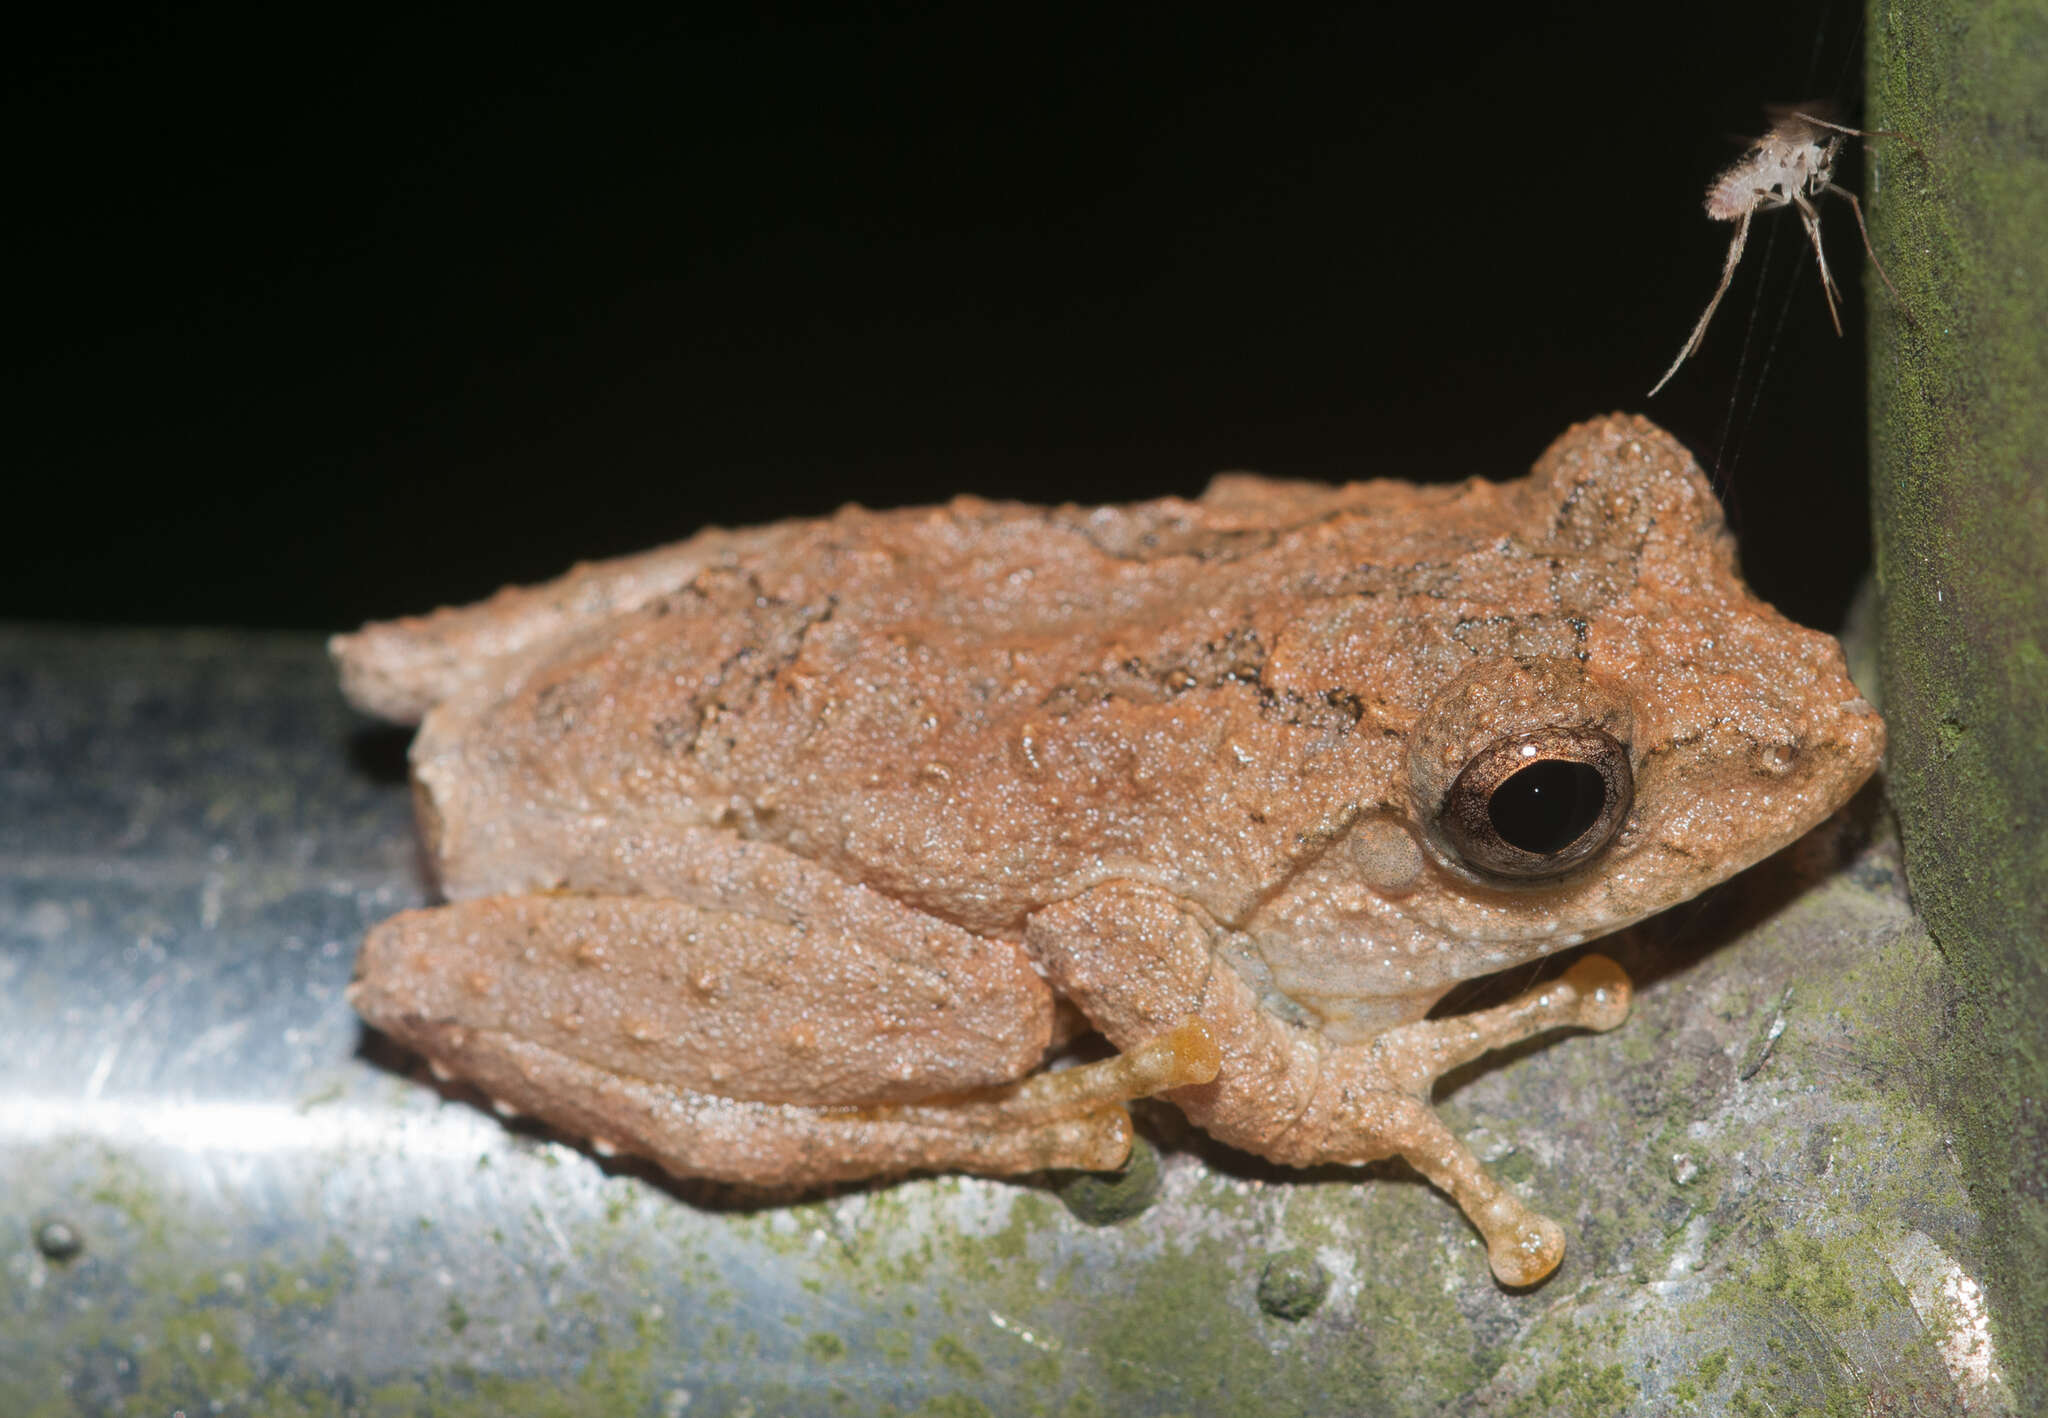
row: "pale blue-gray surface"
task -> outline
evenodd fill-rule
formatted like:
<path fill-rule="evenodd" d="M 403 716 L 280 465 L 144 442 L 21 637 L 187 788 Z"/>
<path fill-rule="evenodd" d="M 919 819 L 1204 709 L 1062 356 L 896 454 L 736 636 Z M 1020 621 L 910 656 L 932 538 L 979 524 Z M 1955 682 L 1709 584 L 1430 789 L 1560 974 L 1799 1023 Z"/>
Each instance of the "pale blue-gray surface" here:
<path fill-rule="evenodd" d="M 1940 962 L 1907 907 L 1875 798 L 1785 855 L 1610 946 L 1647 984 L 1635 1018 L 1611 1036 L 1552 1039 L 1454 1079 L 1446 1114 L 1496 1168 L 1567 1226 L 1572 1248 L 1558 1276 L 1529 1294 L 1503 1293 L 1456 1209 L 1396 1167 L 1294 1178 L 1187 1138 L 1163 1109 L 1148 1124 L 1167 1144 L 1161 1201 L 1132 1221 L 1096 1230 L 1072 1218 L 1046 1189 L 947 1178 L 750 1211 L 503 1123 L 363 1034 L 341 997 L 363 927 L 424 897 L 402 772 L 403 739 L 347 712 L 311 638 L 11 630 L 0 635 L 0 1414 L 50 1413 L 1446 1413 L 2001 1412 L 2003 1400 L 1974 1278 L 1977 1224 L 1925 1086 L 1949 995 Z M 1281 1255 L 1325 1268 L 1329 1297 L 1298 1321 L 1260 1309 L 1260 1274 Z"/>

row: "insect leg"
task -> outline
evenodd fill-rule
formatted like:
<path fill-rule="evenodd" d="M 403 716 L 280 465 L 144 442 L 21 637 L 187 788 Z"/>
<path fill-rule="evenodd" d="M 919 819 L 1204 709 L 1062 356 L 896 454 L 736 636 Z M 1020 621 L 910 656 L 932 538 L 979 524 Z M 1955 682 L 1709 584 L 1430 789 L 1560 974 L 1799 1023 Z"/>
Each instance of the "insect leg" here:
<path fill-rule="evenodd" d="M 1685 345 L 1671 365 L 1648 393 L 1652 397 L 1663 387 L 1698 346 L 1715 310 L 1729 286 L 1742 254 L 1754 210 L 1753 206 L 1741 216 L 1725 262 L 1721 281 Z"/>
<path fill-rule="evenodd" d="M 1827 263 L 1822 242 L 1819 213 L 1803 193 L 1793 192 L 1792 198 L 1799 210 L 1802 223 L 1808 234 L 1816 256 L 1831 318 L 1838 336 L 1842 334 L 1838 311 L 1839 291 Z"/>
<path fill-rule="evenodd" d="M 1841 196 L 1849 203 L 1858 225 L 1867 254 L 1885 286 L 1902 311 L 1906 309 L 1903 301 L 1875 254 L 1859 201 L 1854 194 L 1829 181 L 1822 190 Z M 1910 312 L 1906 312 L 1910 320 Z"/>

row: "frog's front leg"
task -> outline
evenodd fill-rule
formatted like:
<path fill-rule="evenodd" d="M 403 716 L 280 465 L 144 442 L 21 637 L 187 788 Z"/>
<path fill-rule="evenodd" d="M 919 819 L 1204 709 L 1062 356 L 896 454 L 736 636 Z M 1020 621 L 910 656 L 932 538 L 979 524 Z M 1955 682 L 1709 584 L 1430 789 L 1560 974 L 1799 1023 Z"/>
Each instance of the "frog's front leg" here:
<path fill-rule="evenodd" d="M 1408 1081 L 1408 1087 L 1426 1089 L 1445 1073 L 1485 1054 L 1555 1028 L 1574 1027 L 1603 1032 L 1619 1026 L 1627 1018 L 1632 998 L 1632 983 L 1619 965 L 1604 955 L 1590 954 L 1577 961 L 1561 975 L 1498 1006 L 1449 1017 L 1425 1019 L 1387 1031 L 1373 1045 L 1390 1070 Z"/>
<path fill-rule="evenodd" d="M 1115 1043 L 1152 1037 L 1168 1019 L 1199 1018 L 1218 1039 L 1223 1061 L 1215 1081 L 1170 1095 L 1198 1125 L 1222 1140 L 1291 1166 L 1364 1162 L 1398 1154 L 1456 1200 L 1487 1241 L 1491 1266 L 1504 1284 L 1528 1285 L 1548 1276 L 1562 1258 L 1563 1232 L 1555 1222 L 1531 1211 L 1496 1181 L 1440 1120 L 1428 1101 L 1428 1088 L 1440 1074 L 1480 1054 L 1554 1027 L 1612 1028 L 1627 1014 L 1627 981 L 1616 965 L 1592 956 L 1552 983 L 1496 1008 L 1453 1019 L 1418 1021 L 1360 1045 L 1336 1045 L 1261 1008 L 1251 988 L 1212 948 L 1214 926 L 1152 888 L 1113 882 L 1035 915 L 1026 941 L 1059 985 Z"/>
<path fill-rule="evenodd" d="M 649 1157 L 673 1173 L 784 1189 L 915 1171 L 1021 1172 L 1053 1167 L 1104 1169 L 1122 1164 L 1131 1142 L 1123 1100 L 1214 1074 L 1216 1054 L 1196 1024 L 1097 1065 L 1017 1080 L 1041 1062 L 1052 1028 L 1053 996 L 1015 944 L 984 939 L 844 885 L 845 902 L 811 900 L 819 914 L 795 920 L 755 900 L 746 911 L 633 895 L 562 894 L 489 897 L 398 915 L 366 940 L 349 998 L 370 1022 L 482 1090 L 504 1111 L 533 1115 L 605 1147 Z"/>

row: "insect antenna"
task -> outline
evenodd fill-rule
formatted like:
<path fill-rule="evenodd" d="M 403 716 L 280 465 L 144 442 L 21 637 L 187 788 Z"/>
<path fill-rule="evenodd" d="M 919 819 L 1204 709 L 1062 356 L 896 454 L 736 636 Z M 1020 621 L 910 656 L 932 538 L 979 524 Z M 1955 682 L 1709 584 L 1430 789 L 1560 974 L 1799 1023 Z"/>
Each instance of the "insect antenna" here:
<path fill-rule="evenodd" d="M 1904 133 L 1891 130 L 1864 130 L 1842 125 L 1808 111 L 1795 108 L 1788 108 L 1783 111 L 1791 116 L 1821 127 L 1849 136 L 1864 138 L 1878 137 L 1900 141 L 1911 147 L 1925 160 L 1926 150 L 1915 140 Z"/>

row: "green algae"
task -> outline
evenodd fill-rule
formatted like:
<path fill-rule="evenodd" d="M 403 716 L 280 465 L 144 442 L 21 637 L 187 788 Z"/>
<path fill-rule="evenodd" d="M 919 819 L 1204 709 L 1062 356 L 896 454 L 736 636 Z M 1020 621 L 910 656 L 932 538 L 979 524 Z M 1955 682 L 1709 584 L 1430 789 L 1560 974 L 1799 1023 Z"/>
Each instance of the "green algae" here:
<path fill-rule="evenodd" d="M 1705 1395 L 1711 1394 L 1717 1387 L 1729 1364 L 1730 1351 L 1723 1347 L 1703 1357 L 1694 1365 L 1691 1376 L 1675 1381 L 1667 1392 L 1683 1412 L 1698 1412 L 1697 1406 Z"/>
<path fill-rule="evenodd" d="M 2048 1109 L 2048 1053 L 2038 1026 L 2048 1000 L 2048 844 L 2037 828 L 2048 814 L 2048 606 L 2039 591 L 2048 567 L 2048 280 L 2048 151 L 2038 137 L 2042 94 L 2048 91 L 2048 18 L 2024 0 L 1939 0 L 1923 5 L 1870 7 L 1867 77 L 1869 125 L 1904 132 L 1919 145 L 1880 144 L 1873 164 L 1871 231 L 1911 319 L 1875 304 L 1871 327 L 1873 496 L 1884 696 L 1892 732 L 1888 763 L 1916 901 L 1960 989 L 1936 1060 L 1940 1112 L 1953 1133 L 1985 1231 L 1972 1245 L 1993 1298 L 1993 1328 L 2027 1408 L 2048 1409 Z"/>
<path fill-rule="evenodd" d="M 653 1398 L 647 1382 L 653 1356 L 673 1347 L 673 1336 L 658 1326 L 639 1325 L 628 1344 L 598 1342 L 567 1384 L 554 1375 L 529 1381 L 475 1372 L 458 1361 L 413 1383 L 371 1384 L 367 1404 L 344 1405 L 318 1376 L 278 1364 L 304 1336 L 324 1332 L 361 1283 L 360 1258 L 340 1235 L 328 1235 L 310 1255 L 271 1246 L 252 1254 L 239 1250 L 207 1204 L 153 1178 L 145 1161 L 102 1147 L 91 1162 L 96 1175 L 80 1188 L 96 1213 L 97 1259 L 118 1269 L 121 1286 L 106 1303 L 80 1300 L 53 1345 L 39 1346 L 26 1368 L 10 1364 L 3 1392 L 10 1410 L 52 1415 L 85 1412 L 150 1415 L 197 1408 L 235 1414 L 268 1415 L 532 1413 L 590 1415 L 644 1411 Z M 81 1355 L 117 1356 L 122 1389 L 118 1401 L 85 1405 L 63 1398 L 65 1369 Z M 442 1319 L 451 1340 L 474 1328 L 473 1304 L 458 1293 L 446 1298 Z M 19 1312 L 29 1296 L 8 1286 L 3 1314 Z M 29 1391 L 41 1395 L 33 1407 L 12 1402 Z M 224 1253 L 240 1257 L 230 1264 L 204 1263 Z"/>
<path fill-rule="evenodd" d="M 1545 1348 L 1552 1356 L 1529 1389 L 1504 1411 L 1503 1418 L 1613 1418 L 1633 1411 L 1639 1391 L 1619 1362 L 1601 1363 L 1588 1352 L 1612 1336 L 1594 1337 L 1582 1325 L 1567 1323 L 1542 1330 Z"/>
<path fill-rule="evenodd" d="M 1833 1245 L 1811 1234 L 1771 1235 L 1763 1246 L 1751 1280 L 1758 1291 L 1789 1307 L 1811 1311 L 1818 1320 L 1838 1322 L 1852 1317 L 1858 1306 L 1856 1290 L 1850 1283 L 1840 1257 L 1845 1242 Z"/>
<path fill-rule="evenodd" d="M 979 1380 L 985 1376 L 986 1370 L 979 1357 L 952 1335 L 940 1335 L 931 1346 L 932 1357 L 945 1368 L 964 1378 Z"/>
<path fill-rule="evenodd" d="M 1701 1391 L 1711 1391 L 1717 1386 L 1729 1363 L 1729 1350 L 1722 1347 L 1701 1358 L 1694 1368 L 1694 1377 Z"/>
<path fill-rule="evenodd" d="M 915 1339 L 909 1330 L 893 1327 L 887 1327 L 872 1332 L 869 1338 L 870 1347 L 879 1356 L 894 1365 L 908 1365 L 914 1360 L 916 1350 Z"/>
<path fill-rule="evenodd" d="M 1877 1207 L 1844 1217 L 1838 1229 L 1827 1235 L 1758 1223 L 1733 1261 L 1731 1281 L 1688 1309 L 1685 1319 L 1696 1332 L 1742 1336 L 1739 1348 L 1721 1347 L 1699 1357 L 1690 1376 L 1672 1384 L 1672 1399 L 1696 1404 L 1732 1370 L 1739 1378 L 1728 1404 L 1731 1412 L 1812 1412 L 1833 1418 L 1884 1410 L 1883 1399 L 1903 1385 L 1925 1393 L 1952 1392 L 1875 1248 L 1899 1223 Z"/>
<path fill-rule="evenodd" d="M 979 1400 L 968 1395 L 956 1393 L 934 1397 L 927 1400 L 915 1411 L 919 1418 L 994 1418 L 993 1410 Z"/>
<path fill-rule="evenodd" d="M 1267 1260 L 1260 1274 L 1257 1290 L 1258 1307 L 1267 1315 L 1287 1321 L 1298 1321 L 1312 1314 L 1321 1306 L 1329 1290 L 1330 1277 L 1311 1252 L 1296 1249 L 1278 1253 Z"/>

